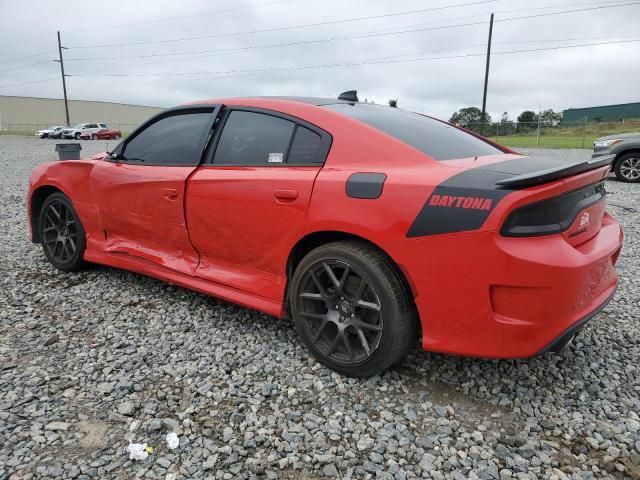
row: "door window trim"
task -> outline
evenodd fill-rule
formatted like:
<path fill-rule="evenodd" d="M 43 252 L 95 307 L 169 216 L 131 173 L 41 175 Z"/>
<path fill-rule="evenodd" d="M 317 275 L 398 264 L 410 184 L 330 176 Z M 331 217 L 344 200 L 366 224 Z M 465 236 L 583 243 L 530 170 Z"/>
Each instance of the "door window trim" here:
<path fill-rule="evenodd" d="M 325 163 L 332 144 L 333 139 L 330 133 L 300 118 L 284 113 L 272 110 L 257 107 L 237 106 L 222 106 L 220 120 L 216 126 L 213 139 L 202 163 L 201 166 L 206 167 L 272 167 L 276 168 L 289 167 L 322 167 Z M 283 163 L 273 163 L 259 162 L 248 164 L 226 163 L 214 163 L 215 154 L 222 134 L 225 126 L 230 115 L 234 111 L 241 111 L 267 115 L 290 121 L 294 124 L 285 155 Z M 300 126 L 308 129 L 321 136 L 321 143 L 316 156 L 317 162 L 292 163 L 288 163 L 289 153 L 297 130 Z"/>
<path fill-rule="evenodd" d="M 196 167 L 202 164 L 205 149 L 210 138 L 212 128 L 214 127 L 216 118 L 220 115 L 222 104 L 200 104 L 196 105 L 188 105 L 171 108 L 161 112 L 148 119 L 131 134 L 113 149 L 107 160 L 114 163 L 121 163 L 129 165 L 133 165 L 177 167 Z M 198 143 L 197 148 L 200 152 L 200 157 L 198 162 L 193 164 L 189 163 L 178 163 L 172 164 L 133 160 L 128 160 L 120 158 L 112 158 L 113 155 L 121 156 L 126 150 L 126 146 L 135 138 L 142 133 L 149 127 L 161 120 L 168 117 L 208 112 L 211 114 L 207 125 Z"/>

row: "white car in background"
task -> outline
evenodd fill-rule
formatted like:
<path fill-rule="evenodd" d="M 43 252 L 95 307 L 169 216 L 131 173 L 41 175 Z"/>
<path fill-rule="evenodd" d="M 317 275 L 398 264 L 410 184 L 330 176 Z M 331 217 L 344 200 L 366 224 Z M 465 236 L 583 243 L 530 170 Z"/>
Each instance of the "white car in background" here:
<path fill-rule="evenodd" d="M 63 129 L 62 132 L 61 138 L 70 139 L 79 139 L 81 134 L 84 132 L 87 133 L 95 133 L 99 131 L 109 127 L 104 123 L 81 123 L 74 126 Z"/>
<path fill-rule="evenodd" d="M 51 135 L 56 136 L 59 132 L 65 128 L 64 126 L 52 126 L 46 129 L 35 131 L 35 136 L 39 137 L 40 138 L 47 138 Z"/>

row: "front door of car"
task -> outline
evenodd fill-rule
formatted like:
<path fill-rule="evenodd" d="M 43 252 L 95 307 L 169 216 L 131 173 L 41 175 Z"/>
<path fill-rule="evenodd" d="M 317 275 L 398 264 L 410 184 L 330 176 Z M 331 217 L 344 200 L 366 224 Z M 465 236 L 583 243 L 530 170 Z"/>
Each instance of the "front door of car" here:
<path fill-rule="evenodd" d="M 113 254 L 127 254 L 187 274 L 193 274 L 198 263 L 198 255 L 189 240 L 185 223 L 184 206 L 186 180 L 199 165 L 219 107 L 214 105 L 203 107 L 186 107 L 168 111 L 150 120 L 116 148 L 109 158 L 95 164 L 90 177 L 90 185 L 96 204 L 104 235 L 104 251 Z"/>
<path fill-rule="evenodd" d="M 286 284 L 285 265 L 292 246 L 303 234 L 314 182 L 328 152 L 331 142 L 330 134 L 297 119 L 263 110 L 235 108 L 224 112 L 222 128 L 217 128 L 212 157 L 188 179 L 186 203 L 187 221 L 191 242 L 200 254 L 200 263 L 196 276 L 247 292 L 280 301 Z"/>

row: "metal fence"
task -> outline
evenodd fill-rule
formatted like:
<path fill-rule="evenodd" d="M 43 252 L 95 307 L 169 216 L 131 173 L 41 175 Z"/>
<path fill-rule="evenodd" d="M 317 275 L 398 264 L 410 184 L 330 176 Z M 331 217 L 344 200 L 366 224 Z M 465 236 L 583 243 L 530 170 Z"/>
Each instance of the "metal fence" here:
<path fill-rule="evenodd" d="M 542 121 L 524 122 L 500 122 L 481 124 L 471 124 L 466 127 L 504 145 L 518 147 L 578 148 L 591 148 L 594 141 L 600 137 L 625 133 L 640 132 L 640 120 L 630 120 L 618 122 L 546 122 Z"/>

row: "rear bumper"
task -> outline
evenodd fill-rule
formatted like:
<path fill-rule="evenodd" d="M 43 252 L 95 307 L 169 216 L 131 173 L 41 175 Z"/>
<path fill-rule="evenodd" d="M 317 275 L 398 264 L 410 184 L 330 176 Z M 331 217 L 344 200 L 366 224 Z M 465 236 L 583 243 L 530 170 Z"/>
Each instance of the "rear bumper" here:
<path fill-rule="evenodd" d="M 550 352 L 555 352 L 559 351 L 570 342 L 573 337 L 585 327 L 587 323 L 605 308 L 613 298 L 615 294 L 615 289 L 604 302 L 597 308 L 582 319 L 577 322 L 556 338 L 543 349 L 539 354 L 540 355 Z"/>
<path fill-rule="evenodd" d="M 422 324 L 424 350 L 473 356 L 501 358 L 522 358 L 539 354 L 574 327 L 592 316 L 610 300 L 619 281 L 614 266 L 621 248 L 623 235 L 620 226 L 611 216 L 605 213 L 599 233 L 586 242 L 573 246 L 560 235 L 531 238 L 511 238 L 501 236 L 495 231 L 412 239 L 387 246 L 387 250 L 398 263 L 410 282 Z"/>

